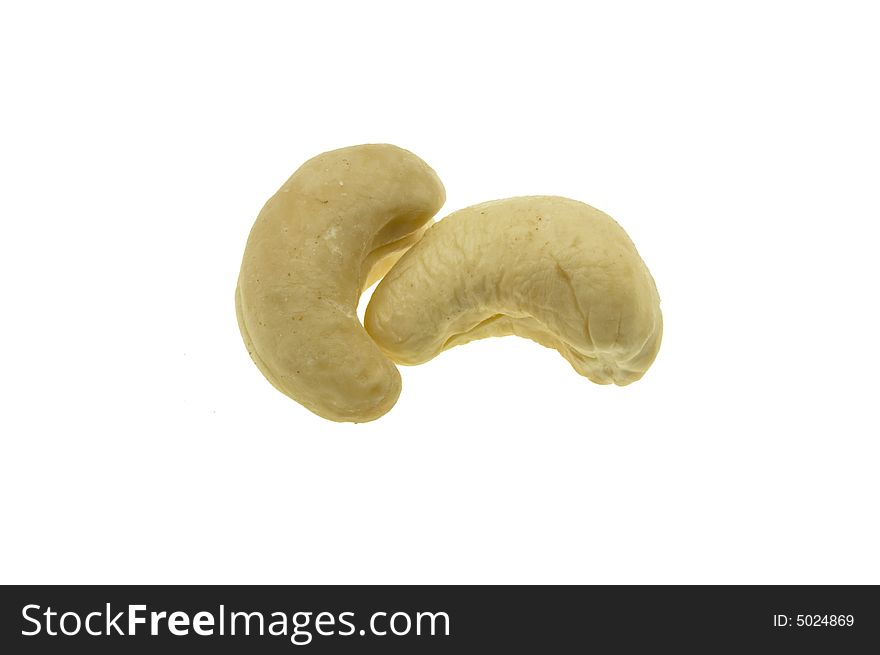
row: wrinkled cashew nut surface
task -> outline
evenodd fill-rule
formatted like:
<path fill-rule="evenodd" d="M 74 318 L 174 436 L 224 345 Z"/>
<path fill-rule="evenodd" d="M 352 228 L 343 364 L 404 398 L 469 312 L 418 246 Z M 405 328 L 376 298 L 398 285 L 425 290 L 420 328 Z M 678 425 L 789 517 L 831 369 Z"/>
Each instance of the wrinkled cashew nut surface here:
<path fill-rule="evenodd" d="M 579 373 L 598 383 L 625 385 L 641 378 L 653 361 L 661 344 L 662 326 L 659 297 L 654 281 L 627 234 L 611 217 L 594 208 L 571 199 L 549 196 L 533 196 L 494 201 L 459 210 L 438 222 L 397 263 L 375 289 L 365 315 L 365 327 L 384 352 L 400 364 L 420 364 L 451 347 L 484 337 L 518 335 L 559 351 Z"/>
<path fill-rule="evenodd" d="M 395 403 L 402 387 L 398 370 L 369 337 L 357 317 L 356 308 L 361 292 L 387 271 L 404 250 L 417 241 L 445 200 L 445 191 L 435 172 L 414 154 L 391 145 L 361 145 L 323 153 L 302 165 L 264 206 L 249 235 L 236 291 L 236 310 L 242 336 L 254 362 L 276 388 L 320 416 L 337 421 L 372 421 L 387 412 Z"/>

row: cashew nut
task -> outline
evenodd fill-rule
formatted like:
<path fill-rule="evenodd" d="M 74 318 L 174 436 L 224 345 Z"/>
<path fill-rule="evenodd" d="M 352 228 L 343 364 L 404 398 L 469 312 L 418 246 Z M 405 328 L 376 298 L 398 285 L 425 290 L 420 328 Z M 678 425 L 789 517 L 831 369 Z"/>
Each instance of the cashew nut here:
<path fill-rule="evenodd" d="M 445 199 L 444 187 L 433 170 L 414 154 L 391 145 L 361 145 L 324 153 L 304 163 L 263 207 L 249 235 L 236 291 L 236 309 L 241 332 L 250 355 L 262 373 L 279 390 L 317 414 L 331 420 L 360 422 L 376 419 L 393 407 L 402 387 L 398 371 L 365 332 L 355 313 L 361 291 L 383 274 L 403 251 L 416 242 Z"/>
<path fill-rule="evenodd" d="M 662 329 L 660 301 L 654 281 L 627 234 L 611 217 L 588 205 L 563 197 L 533 196 L 487 202 L 455 212 L 431 227 L 420 241 L 403 255 L 374 291 L 365 316 L 366 329 L 383 351 L 399 364 L 422 364 L 447 348 L 490 336 L 519 335 L 559 351 L 579 373 L 600 384 L 626 385 L 642 377 L 659 351 Z"/>

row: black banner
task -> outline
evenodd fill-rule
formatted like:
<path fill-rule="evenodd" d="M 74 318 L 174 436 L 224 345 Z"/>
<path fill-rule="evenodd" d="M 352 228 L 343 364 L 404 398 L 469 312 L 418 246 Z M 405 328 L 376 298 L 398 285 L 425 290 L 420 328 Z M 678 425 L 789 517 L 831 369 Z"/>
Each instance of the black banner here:
<path fill-rule="evenodd" d="M 602 652 L 713 652 L 734 649 L 744 652 L 802 653 L 807 652 L 848 653 L 875 652 L 880 648 L 880 599 L 876 587 L 806 586 L 681 586 L 669 587 L 429 586 L 180 586 L 8 586 L 2 588 L 0 653 L 129 653 L 134 652 L 189 653 L 341 653 Z"/>

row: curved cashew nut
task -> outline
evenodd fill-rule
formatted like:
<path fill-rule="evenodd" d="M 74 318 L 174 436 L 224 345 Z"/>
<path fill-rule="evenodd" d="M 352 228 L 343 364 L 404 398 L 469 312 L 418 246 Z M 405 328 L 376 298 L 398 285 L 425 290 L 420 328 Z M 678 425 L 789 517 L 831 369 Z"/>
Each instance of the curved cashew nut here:
<path fill-rule="evenodd" d="M 324 153 L 304 163 L 263 207 L 248 238 L 236 291 L 236 309 L 242 336 L 254 362 L 275 387 L 316 414 L 332 420 L 361 422 L 379 418 L 395 404 L 401 389 L 400 374 L 369 337 L 357 318 L 356 310 L 360 292 L 381 275 L 405 249 L 414 244 L 445 200 L 445 191 L 435 172 L 414 154 L 391 145 L 361 145 Z"/>
<path fill-rule="evenodd" d="M 493 201 L 460 210 L 435 224 L 415 246 L 407 252 L 378 285 L 367 308 L 365 323 L 367 331 L 390 357 L 402 365 L 423 363 L 450 347 L 489 336 L 520 335 L 559 351 L 579 373 L 598 383 L 625 385 L 641 378 L 655 358 L 661 341 L 662 321 L 657 290 L 652 277 L 626 233 L 611 217 L 585 204 L 562 197 L 536 196 Z"/>

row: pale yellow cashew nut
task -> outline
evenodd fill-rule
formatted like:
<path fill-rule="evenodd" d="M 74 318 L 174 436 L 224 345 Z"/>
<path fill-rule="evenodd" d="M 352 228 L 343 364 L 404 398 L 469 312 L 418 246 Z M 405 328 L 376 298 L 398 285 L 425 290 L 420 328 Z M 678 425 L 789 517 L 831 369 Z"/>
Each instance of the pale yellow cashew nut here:
<path fill-rule="evenodd" d="M 403 251 L 417 241 L 445 200 L 445 189 L 434 171 L 414 154 L 391 145 L 362 145 L 327 152 L 304 163 L 263 207 L 248 238 L 236 291 L 236 310 L 242 336 L 254 362 L 275 387 L 316 414 L 331 420 L 361 422 L 376 419 L 392 407 L 400 394 L 400 373 L 365 332 L 355 313 L 361 291 L 382 275 Z"/>
<path fill-rule="evenodd" d="M 533 196 L 494 201 L 459 210 L 438 222 L 394 266 L 373 292 L 365 317 L 366 330 L 390 357 L 401 364 L 420 364 L 448 348 L 484 337 L 518 335 L 559 351 L 579 373 L 598 383 L 625 385 L 641 378 L 653 361 L 661 344 L 662 324 L 659 296 L 653 279 L 626 233 L 611 217 L 594 208 L 571 199 L 549 196 Z"/>

